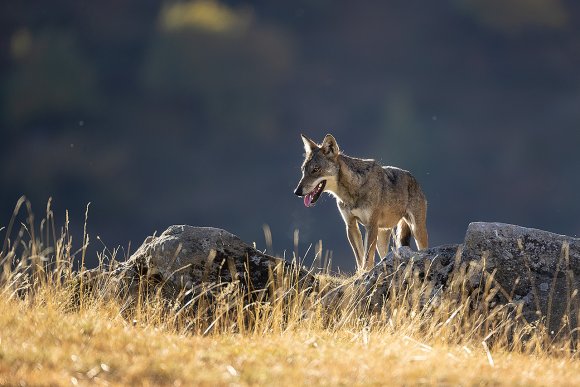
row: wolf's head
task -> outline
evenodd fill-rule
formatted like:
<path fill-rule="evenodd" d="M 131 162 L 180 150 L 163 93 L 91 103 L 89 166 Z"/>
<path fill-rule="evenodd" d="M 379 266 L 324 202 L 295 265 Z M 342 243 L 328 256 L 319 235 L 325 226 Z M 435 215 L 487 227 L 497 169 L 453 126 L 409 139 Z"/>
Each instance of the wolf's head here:
<path fill-rule="evenodd" d="M 335 138 L 328 133 L 320 146 L 306 136 L 301 135 L 305 151 L 305 160 L 301 167 L 302 171 L 302 177 L 294 193 L 299 196 L 303 196 L 305 206 L 309 207 L 313 206 L 323 192 L 329 188 L 328 185 L 336 186 L 339 169 L 338 156 L 339 158 L 339 148 Z"/>

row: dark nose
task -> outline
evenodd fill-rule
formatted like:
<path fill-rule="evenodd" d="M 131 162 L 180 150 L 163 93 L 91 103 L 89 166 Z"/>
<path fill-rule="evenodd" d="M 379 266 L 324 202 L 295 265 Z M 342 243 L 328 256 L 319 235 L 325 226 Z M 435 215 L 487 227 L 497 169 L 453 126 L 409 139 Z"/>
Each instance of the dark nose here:
<path fill-rule="evenodd" d="M 303 187 L 299 186 L 295 189 L 294 194 L 298 196 L 303 196 L 302 189 L 302 188 Z"/>

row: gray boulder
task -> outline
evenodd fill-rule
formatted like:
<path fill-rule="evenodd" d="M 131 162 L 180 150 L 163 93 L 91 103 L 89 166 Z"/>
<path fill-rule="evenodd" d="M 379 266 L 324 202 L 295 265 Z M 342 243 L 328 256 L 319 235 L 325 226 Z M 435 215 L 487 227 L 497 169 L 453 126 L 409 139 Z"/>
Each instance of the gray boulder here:
<path fill-rule="evenodd" d="M 535 229 L 500 223 L 478 223 L 470 223 L 465 237 L 462 257 L 463 261 L 477 260 L 485 264 L 485 270 L 490 273 L 494 272 L 495 283 L 500 286 L 499 298 L 504 302 L 511 301 L 523 304 L 523 315 L 529 320 L 534 320 L 541 316 L 546 316 L 549 329 L 559 329 L 562 324 L 562 317 L 567 316 L 571 319 L 570 323 L 576 326 L 578 314 L 578 296 L 572 297 L 574 290 L 580 288 L 580 239 Z"/>
<path fill-rule="evenodd" d="M 228 284 L 237 283 L 245 293 L 256 295 L 272 286 L 276 286 L 281 273 L 292 273 L 297 281 L 312 281 L 310 274 L 290 263 L 263 253 L 246 243 L 236 236 L 222 229 L 207 227 L 196 227 L 185 225 L 173 225 L 158 236 L 149 236 L 137 250 L 127 261 L 120 264 L 114 271 L 106 273 L 96 273 L 101 277 L 105 276 L 112 286 L 107 287 L 116 294 L 122 293 L 130 299 L 138 293 L 145 282 L 152 289 L 160 289 L 165 298 L 170 300 L 187 293 L 188 297 L 181 297 L 181 301 L 185 302 L 193 296 L 211 289 L 219 289 Z"/>
<path fill-rule="evenodd" d="M 485 301 L 491 304 L 509 304 L 521 308 L 523 317 L 532 322 L 543 316 L 550 330 L 559 331 L 565 320 L 568 327 L 577 327 L 580 310 L 578 293 L 580 273 L 580 240 L 539 230 L 498 223 L 471 223 L 468 228 L 463 244 L 440 246 L 417 252 L 405 247 L 391 252 L 370 271 L 351 280 L 339 280 L 330 276 L 316 276 L 286 261 L 262 253 L 227 231 L 209 227 L 172 226 L 160 235 L 148 237 L 135 253 L 113 271 L 105 273 L 88 273 L 92 279 L 82 283 L 90 284 L 100 280 L 107 281 L 107 286 L 96 286 L 97 289 L 112 289 L 115 296 L 125 293 L 129 302 L 141 291 L 144 283 L 153 285 L 153 289 L 160 289 L 167 300 L 174 300 L 177 305 L 186 303 L 193 297 L 206 291 L 211 299 L 211 289 L 222 289 L 232 283 L 252 297 L 277 289 L 283 283 L 284 273 L 290 273 L 302 289 L 311 289 L 310 296 L 319 298 L 324 306 L 332 310 L 345 306 L 349 309 L 353 296 L 365 310 L 379 311 L 393 291 L 408 291 L 410 302 L 436 302 L 444 291 L 459 298 L 469 295 L 480 304 L 485 282 L 493 278 L 493 294 Z M 487 312 L 487 306 L 473 305 Z"/>
<path fill-rule="evenodd" d="M 580 286 L 580 239 L 539 230 L 501 223 L 470 223 L 463 244 L 441 246 L 417 252 L 405 247 L 392 252 L 356 283 L 366 295 L 371 309 L 378 310 L 394 287 L 422 285 L 428 291 L 423 294 L 424 300 L 433 299 L 440 291 L 448 289 L 454 276 L 458 273 L 463 275 L 463 287 L 468 293 L 479 292 L 483 289 L 486 280 L 493 274 L 493 285 L 496 289 L 495 296 L 488 301 L 495 303 L 521 305 L 523 317 L 530 322 L 544 316 L 549 329 L 556 331 L 566 324 L 575 328 L 580 310 L 577 293 Z"/>
<path fill-rule="evenodd" d="M 184 225 L 169 226 L 161 235 L 148 237 L 134 254 L 128 259 L 128 264 L 140 268 L 140 272 L 149 276 L 156 276 L 163 281 L 168 281 L 179 287 L 190 288 L 194 285 L 204 283 L 227 282 L 243 279 L 246 284 L 261 288 L 265 287 L 268 281 L 268 269 L 282 261 L 268 255 L 264 254 L 250 246 L 234 235 L 224 230 L 210 227 L 195 227 Z"/>
<path fill-rule="evenodd" d="M 405 246 L 391 252 L 372 269 L 355 282 L 355 287 L 366 296 L 371 310 L 380 310 L 384 301 L 393 288 L 400 289 L 419 284 L 423 284 L 425 279 L 429 284 L 430 290 L 428 294 L 424 294 L 425 300 L 446 288 L 454 268 L 458 250 L 461 245 L 455 244 L 435 247 L 420 251 L 415 251 Z"/>
<path fill-rule="evenodd" d="M 421 283 L 426 278 L 431 284 L 431 291 L 427 298 L 445 287 L 453 270 L 457 251 L 460 245 L 444 245 L 420 251 L 414 251 L 405 246 L 391 252 L 371 270 L 354 283 L 355 287 L 367 297 L 371 310 L 380 310 L 384 301 L 390 292 L 402 286 L 406 287 Z"/>

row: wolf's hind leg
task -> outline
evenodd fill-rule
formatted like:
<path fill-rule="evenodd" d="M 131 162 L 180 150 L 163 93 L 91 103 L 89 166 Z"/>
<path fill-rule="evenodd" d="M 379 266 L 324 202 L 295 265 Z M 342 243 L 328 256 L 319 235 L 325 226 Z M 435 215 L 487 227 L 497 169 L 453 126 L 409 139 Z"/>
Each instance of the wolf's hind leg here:
<path fill-rule="evenodd" d="M 398 224 L 397 229 L 396 247 L 398 248 L 402 246 L 410 246 L 411 240 L 411 229 L 409 225 L 405 219 L 401 219 Z"/>
<path fill-rule="evenodd" d="M 428 248 L 428 235 L 426 227 L 426 223 L 427 222 L 423 221 L 421 223 L 417 223 L 412 225 L 412 230 L 418 250 L 422 250 Z"/>
<path fill-rule="evenodd" d="M 377 251 L 380 259 L 384 258 L 388 253 L 391 235 L 391 229 L 379 229 L 377 240 Z"/>
<path fill-rule="evenodd" d="M 426 224 L 427 210 L 428 204 L 424 194 L 414 179 L 409 189 L 409 196 L 410 194 L 409 204 L 404 219 L 406 219 L 410 227 L 417 246 L 418 250 L 422 250 L 428 248 L 428 236 Z"/>
<path fill-rule="evenodd" d="M 413 236 L 415 240 L 418 250 L 422 250 L 428 248 L 428 235 L 426 225 L 426 208 L 422 208 L 417 214 L 410 214 L 409 222 Z"/>

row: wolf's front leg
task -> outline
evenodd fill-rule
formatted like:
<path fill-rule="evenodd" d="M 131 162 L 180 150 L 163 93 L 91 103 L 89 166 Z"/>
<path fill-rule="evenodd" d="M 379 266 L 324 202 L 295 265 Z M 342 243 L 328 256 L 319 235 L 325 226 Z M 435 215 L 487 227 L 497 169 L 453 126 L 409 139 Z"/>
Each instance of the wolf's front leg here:
<path fill-rule="evenodd" d="M 385 258 L 389 251 L 389 246 L 392 232 L 391 229 L 387 229 L 381 228 L 383 229 L 379 229 L 378 233 L 377 242 L 377 252 L 379 256 L 379 260 Z"/>
<path fill-rule="evenodd" d="M 376 249 L 378 233 L 379 229 L 377 223 L 373 222 L 368 226 L 366 227 L 365 242 L 364 268 L 368 270 L 374 266 L 375 248 Z"/>
<path fill-rule="evenodd" d="M 349 242 L 353 250 L 355 257 L 357 265 L 358 270 L 362 269 L 364 264 L 364 250 L 362 240 L 362 236 L 357 222 L 354 217 L 346 222 L 347 236 Z"/>

